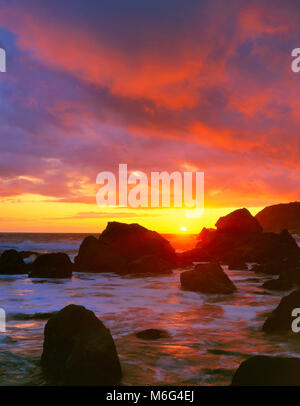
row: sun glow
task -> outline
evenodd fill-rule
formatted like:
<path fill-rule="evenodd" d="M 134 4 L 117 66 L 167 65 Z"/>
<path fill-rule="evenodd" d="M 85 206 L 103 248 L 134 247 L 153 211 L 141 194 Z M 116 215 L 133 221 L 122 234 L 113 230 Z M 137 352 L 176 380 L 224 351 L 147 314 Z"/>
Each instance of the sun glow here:
<path fill-rule="evenodd" d="M 187 230 L 188 229 L 184 226 L 183 225 L 180 229 L 182 232 L 186 232 Z"/>

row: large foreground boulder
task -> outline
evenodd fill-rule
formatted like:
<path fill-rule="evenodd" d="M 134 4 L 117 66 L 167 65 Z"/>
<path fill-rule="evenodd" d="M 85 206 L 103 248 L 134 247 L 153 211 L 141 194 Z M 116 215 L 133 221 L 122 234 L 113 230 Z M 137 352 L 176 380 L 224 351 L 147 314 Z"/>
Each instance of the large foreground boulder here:
<path fill-rule="evenodd" d="M 200 264 L 196 265 L 194 269 L 189 271 L 181 272 L 180 278 L 182 289 L 192 291 L 204 293 L 215 294 L 230 294 L 236 291 L 236 288 L 234 284 L 228 277 L 219 264 L 215 263 L 210 263 L 206 264 Z"/>
<path fill-rule="evenodd" d="M 12 275 L 15 274 L 23 274 L 27 273 L 26 267 L 21 255 L 16 251 L 12 249 L 11 250 L 7 250 L 2 253 L 0 257 L 0 274 Z"/>
<path fill-rule="evenodd" d="M 92 311 L 88 310 L 84 307 L 71 304 L 61 310 L 49 319 L 45 327 L 43 350 L 41 361 L 43 372 L 47 379 L 52 383 L 68 385 L 114 385 L 118 384 L 122 376 L 121 368 L 115 345 L 110 332 Z"/>
<path fill-rule="evenodd" d="M 152 255 L 168 263 L 170 267 L 176 266 L 177 259 L 175 251 L 168 241 L 159 234 L 137 224 L 130 224 L 115 222 L 109 222 L 106 228 L 101 234 L 98 239 L 92 236 L 85 238 L 81 245 L 77 256 L 75 259 L 75 265 L 77 270 L 91 272 L 123 272 L 130 271 L 128 264 L 148 255 Z"/>
<path fill-rule="evenodd" d="M 291 334 L 289 335 L 298 334 L 292 331 L 292 322 L 296 319 L 292 315 L 292 311 L 297 308 L 300 308 L 300 290 L 297 290 L 282 298 L 278 306 L 277 306 L 266 320 L 263 326 L 263 331 L 267 333 L 286 334 Z"/>
<path fill-rule="evenodd" d="M 289 258 L 300 258 L 300 250 L 294 238 L 285 229 L 279 234 L 263 232 L 261 227 L 256 219 L 245 209 L 235 211 L 224 217 L 221 217 L 216 224 L 217 229 L 213 230 L 203 229 L 199 236 L 199 241 L 196 247 L 202 249 L 216 261 L 220 261 L 228 264 L 232 264 L 250 262 L 264 263 L 274 261 L 280 261 Z"/>
<path fill-rule="evenodd" d="M 272 232 L 279 233 L 285 229 L 292 233 L 300 233 L 300 202 L 294 202 L 290 203 L 274 205 L 266 207 L 255 216 L 258 221 L 266 232 Z"/>
<path fill-rule="evenodd" d="M 260 356 L 254 356 L 242 362 L 232 378 L 232 385 L 235 386 L 300 386 L 300 358 L 290 358 L 280 357 L 264 356 L 258 355 Z"/>
<path fill-rule="evenodd" d="M 33 263 L 28 264 L 29 272 L 29 277 L 34 278 L 69 278 L 72 276 L 73 264 L 67 254 L 61 253 L 49 253 L 47 254 L 43 254 L 37 257 Z"/>

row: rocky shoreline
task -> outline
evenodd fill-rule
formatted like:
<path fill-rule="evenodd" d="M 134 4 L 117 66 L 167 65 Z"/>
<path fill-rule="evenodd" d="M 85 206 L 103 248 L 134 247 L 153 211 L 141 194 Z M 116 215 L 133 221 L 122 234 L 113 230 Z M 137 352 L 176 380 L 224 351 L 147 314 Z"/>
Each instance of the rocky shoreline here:
<path fill-rule="evenodd" d="M 228 265 L 229 269 L 251 269 L 255 274 L 276 277 L 263 285 L 266 291 L 285 291 L 300 288 L 299 270 L 300 248 L 288 231 L 283 230 L 279 233 L 264 232 L 258 221 L 245 209 L 241 209 L 217 220 L 216 229 L 203 229 L 199 235 L 194 249 L 178 254 L 167 240 L 160 235 L 137 224 L 109 223 L 98 239 L 92 236 L 84 238 L 74 262 L 65 253 L 40 254 L 10 250 L 3 252 L 0 258 L 0 275 L 27 275 L 31 278 L 71 278 L 74 271 L 98 273 L 112 272 L 118 275 L 144 276 L 169 274 L 176 268 L 182 271 L 180 277 L 182 289 L 208 294 L 234 294 L 237 288 L 224 271 L 220 265 Z M 50 317 L 45 328 L 44 351 L 40 362 L 45 376 L 51 383 L 73 385 L 92 385 L 119 384 L 121 380 L 121 368 L 111 334 L 94 314 L 81 306 L 69 305 Z M 263 356 L 242 362 L 232 380 L 232 385 L 270 385 L 287 384 L 285 370 L 292 362 L 294 371 L 299 360 Z M 300 291 L 296 290 L 283 298 L 279 305 L 265 321 L 261 329 L 266 334 L 280 334 L 283 340 L 296 334 L 291 329 L 291 313 L 294 308 L 300 307 Z M 168 338 L 168 331 L 151 330 L 137 333 L 143 338 L 152 340 Z M 265 370 L 271 369 L 267 381 L 262 373 L 253 381 L 253 370 Z M 110 374 L 104 378 L 105 364 L 114 365 Z M 289 384 L 299 384 L 292 377 Z"/>

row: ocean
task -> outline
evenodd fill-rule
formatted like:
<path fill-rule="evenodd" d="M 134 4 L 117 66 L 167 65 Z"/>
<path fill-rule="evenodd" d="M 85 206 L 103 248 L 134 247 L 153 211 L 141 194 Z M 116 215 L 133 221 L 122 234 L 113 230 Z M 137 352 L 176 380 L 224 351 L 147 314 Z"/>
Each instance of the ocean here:
<path fill-rule="evenodd" d="M 224 270 L 237 286 L 238 291 L 231 295 L 207 295 L 180 290 L 180 270 L 175 270 L 171 275 L 139 277 L 108 274 L 75 273 L 70 280 L 30 279 L 26 275 L 10 276 L 0 275 L 0 307 L 5 310 L 7 318 L 6 333 L 0 333 L 0 385 L 45 385 L 39 364 L 43 341 L 43 330 L 46 322 L 44 314 L 54 312 L 71 303 L 80 304 L 93 311 L 112 332 L 122 364 L 124 385 L 228 385 L 235 370 L 243 360 L 255 354 L 299 356 L 300 346 L 299 340 L 291 339 L 283 340 L 276 336 L 268 337 L 260 330 L 267 314 L 276 307 L 282 296 L 264 290 L 261 285 L 270 278 L 258 276 L 250 271 L 229 271 L 225 265 Z M 0 238 L 0 251 L 11 248 L 39 252 L 65 252 L 73 259 L 85 234 L 27 234 L 1 233 Z M 147 328 L 167 329 L 171 337 L 153 341 L 145 341 L 137 338 L 134 333 Z M 195 236 L 180 236 L 166 235 L 178 250 L 187 249 L 193 244 Z"/>

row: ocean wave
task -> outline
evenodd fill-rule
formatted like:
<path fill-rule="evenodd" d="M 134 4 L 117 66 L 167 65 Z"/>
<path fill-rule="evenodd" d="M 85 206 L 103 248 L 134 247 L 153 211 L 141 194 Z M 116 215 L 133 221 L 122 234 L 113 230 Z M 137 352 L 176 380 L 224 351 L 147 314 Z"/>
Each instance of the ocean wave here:
<path fill-rule="evenodd" d="M 59 242 L 38 242 L 30 240 L 26 240 L 22 242 L 6 241 L 0 241 L 0 249 L 1 251 L 9 249 L 14 249 L 18 251 L 28 251 L 43 252 L 66 251 L 74 251 L 78 249 L 80 245 L 80 241 L 72 242 L 72 243 L 64 241 Z"/>

